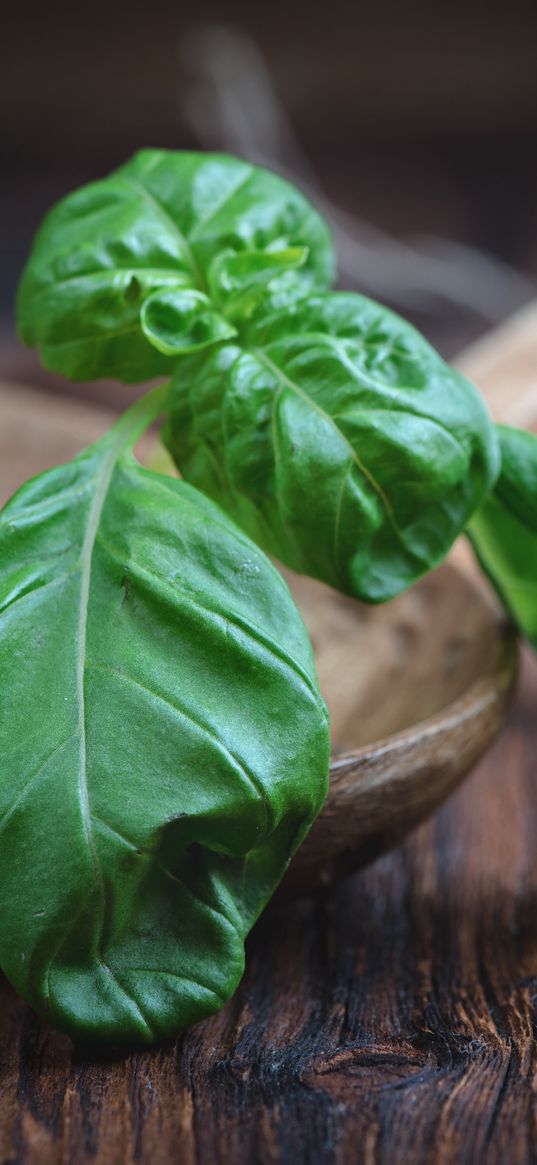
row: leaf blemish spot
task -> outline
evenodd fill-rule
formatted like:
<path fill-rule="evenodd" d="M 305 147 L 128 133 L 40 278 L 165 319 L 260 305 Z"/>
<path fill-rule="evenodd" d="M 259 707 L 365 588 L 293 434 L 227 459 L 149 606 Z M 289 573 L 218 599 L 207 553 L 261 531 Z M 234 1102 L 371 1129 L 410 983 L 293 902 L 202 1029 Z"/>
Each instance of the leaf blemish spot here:
<path fill-rule="evenodd" d="M 131 596 L 131 583 L 129 577 L 126 575 L 124 575 L 121 581 L 121 593 L 120 608 L 124 607 L 124 604 L 128 602 Z"/>
<path fill-rule="evenodd" d="M 135 302 L 140 298 L 141 290 L 140 282 L 136 276 L 132 276 L 125 290 L 125 300 L 128 302 Z"/>

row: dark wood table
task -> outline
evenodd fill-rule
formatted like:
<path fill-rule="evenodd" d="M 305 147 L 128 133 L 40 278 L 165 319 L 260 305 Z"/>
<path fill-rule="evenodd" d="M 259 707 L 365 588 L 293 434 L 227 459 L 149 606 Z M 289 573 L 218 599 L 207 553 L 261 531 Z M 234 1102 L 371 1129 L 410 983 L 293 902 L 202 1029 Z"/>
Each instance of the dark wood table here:
<path fill-rule="evenodd" d="M 243 1162 L 269 1165 L 522 1165 L 537 1158 L 537 664 L 527 653 L 520 689 L 501 740 L 456 796 L 401 847 L 322 897 L 268 910 L 249 940 L 247 972 L 237 995 L 220 1015 L 196 1027 L 162 1050 L 108 1058 L 89 1058 L 36 1019 L 5 982 L 0 989 L 0 1153 L 2 1165 L 231 1165 Z M 68 457 L 85 434 L 92 440 L 106 423 L 106 415 L 84 411 L 68 417 L 65 403 L 45 407 L 58 423 L 29 432 L 26 419 L 39 413 L 38 399 L 7 389 L 0 396 L 0 427 L 4 426 L 3 488 L 13 484 L 23 459 L 28 472 L 62 452 Z M 501 384 L 495 381 L 493 351 L 486 349 L 471 358 L 485 369 L 494 404 L 501 411 Z"/>
<path fill-rule="evenodd" d="M 237 996 L 222 1012 L 162 1050 L 106 1060 L 88 1059 L 38 1021 L 5 983 L 1 992 L 0 1073 L 1 1161 L 15 1165 L 66 1163 L 105 1165 L 188 1165 L 374 1163 L 522 1165 L 537 1158 L 537 1044 L 535 1040 L 537 979 L 537 665 L 526 663 L 521 688 L 504 734 L 490 755 L 448 805 L 393 853 L 341 884 L 335 893 L 266 914 L 250 939 L 247 973 Z"/>

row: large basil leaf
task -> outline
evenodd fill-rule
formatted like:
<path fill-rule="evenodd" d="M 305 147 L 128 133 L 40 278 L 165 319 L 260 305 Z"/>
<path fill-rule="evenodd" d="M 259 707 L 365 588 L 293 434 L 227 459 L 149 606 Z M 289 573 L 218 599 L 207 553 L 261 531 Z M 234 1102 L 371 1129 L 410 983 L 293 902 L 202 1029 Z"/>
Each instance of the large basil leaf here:
<path fill-rule="evenodd" d="M 174 374 L 171 413 L 165 439 L 183 476 L 217 500 L 257 542 L 288 565 L 370 602 L 388 600 L 440 562 L 494 481 L 498 466 L 497 443 L 492 424 L 476 390 L 458 373 L 447 365 L 412 327 L 379 305 L 352 293 L 333 293 L 262 311 L 240 325 L 238 340 L 180 362 Z"/>
<path fill-rule="evenodd" d="M 72 462 L 28 483 L 8 504 L 0 517 L 0 721 L 3 776 L 0 793 L 0 965 L 14 985 L 39 1012 L 60 1028 L 89 1037 L 153 1041 L 218 1009 L 235 988 L 243 969 L 243 940 L 320 807 L 325 793 L 328 756 L 327 716 L 319 694 L 308 637 L 284 582 L 262 553 L 215 506 L 188 485 L 142 469 L 127 448 L 139 432 L 136 408 L 106 437 Z"/>
<path fill-rule="evenodd" d="M 39 347 L 45 366 L 72 378 L 91 379 L 105 376 L 133 382 L 166 373 L 170 366 L 170 353 L 153 346 L 140 324 L 140 311 L 147 297 L 159 290 L 186 288 L 206 294 L 219 284 L 223 252 L 228 263 L 245 252 L 254 252 L 257 271 L 272 263 L 271 275 L 285 287 L 289 270 L 292 294 L 307 294 L 312 288 L 323 289 L 331 284 L 333 265 L 331 246 L 326 226 L 309 202 L 289 183 L 269 171 L 225 155 L 144 150 L 110 176 L 70 194 L 50 212 L 38 234 L 19 289 L 18 309 L 21 338 L 28 344 Z M 253 272 L 248 268 L 241 277 L 250 286 Z M 238 274 L 235 267 L 232 293 L 236 299 Z M 219 297 L 220 308 L 225 309 L 225 294 Z"/>
<path fill-rule="evenodd" d="M 501 471 L 494 492 L 485 501 L 469 525 L 468 534 L 481 564 L 496 588 L 502 600 L 521 630 L 537 649 L 537 438 L 530 433 L 503 426 L 498 426 L 501 454 Z"/>

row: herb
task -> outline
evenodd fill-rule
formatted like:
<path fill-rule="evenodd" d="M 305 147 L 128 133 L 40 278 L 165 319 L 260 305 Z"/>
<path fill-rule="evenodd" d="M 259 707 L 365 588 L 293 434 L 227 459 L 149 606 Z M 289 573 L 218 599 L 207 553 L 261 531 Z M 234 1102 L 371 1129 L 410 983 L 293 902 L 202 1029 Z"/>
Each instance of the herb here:
<path fill-rule="evenodd" d="M 537 649 L 537 438 L 529 433 L 504 426 L 498 426 L 501 454 L 501 471 L 493 493 L 489 495 L 470 523 L 468 533 L 478 559 L 519 628 Z"/>
<path fill-rule="evenodd" d="M 283 284 L 293 283 L 298 261 L 301 291 L 329 287 L 334 264 L 326 225 L 300 193 L 276 175 L 226 156 L 144 150 L 106 179 L 91 184 L 65 198 L 48 215 L 38 235 L 19 292 L 20 333 L 25 343 L 39 347 L 45 366 L 72 378 L 116 377 L 128 383 L 168 374 L 174 368 L 170 356 L 217 342 L 234 329 L 221 310 L 228 302 L 236 315 L 237 283 L 257 298 L 270 279 L 284 267 Z M 171 320 L 176 325 L 170 353 L 168 325 Z"/>
<path fill-rule="evenodd" d="M 234 990 L 243 969 L 243 941 L 324 799 L 328 756 L 327 716 L 318 692 L 309 640 L 282 578 L 265 557 L 210 501 L 186 484 L 142 469 L 129 451 L 141 430 L 163 406 L 160 388 L 128 412 L 106 437 L 70 463 L 27 484 L 4 509 L 0 529 L 0 674 L 3 679 L 3 779 L 0 825 L 0 947 L 2 968 L 21 993 L 58 1026 L 95 1037 L 156 1039 L 217 1009 Z"/>
<path fill-rule="evenodd" d="M 183 476 L 214 498 L 266 550 L 300 573 L 307 573 L 368 602 L 387 601 L 439 563 L 493 483 L 497 470 L 497 444 L 491 424 L 479 395 L 457 372 L 449 368 L 412 327 L 381 307 L 351 292 L 306 296 L 281 308 L 274 305 L 275 295 L 241 325 L 239 338 L 178 363 L 172 381 L 166 442 Z"/>
<path fill-rule="evenodd" d="M 230 157 L 145 150 L 111 176 L 67 197 L 46 217 L 21 282 L 18 305 L 21 336 L 39 349 L 46 366 L 74 378 L 115 377 L 131 383 L 163 376 L 170 380 L 139 400 L 99 443 L 20 489 L 0 515 L 0 717 L 5 774 L 0 809 L 0 964 L 15 986 L 39 1012 L 69 1032 L 101 1039 L 155 1041 L 215 1010 L 233 993 L 242 971 L 244 940 L 323 803 L 327 780 L 328 727 L 306 631 L 285 583 L 263 552 L 371 602 L 389 599 L 441 561 L 468 521 L 477 546 L 489 505 L 508 505 L 510 526 L 492 532 L 511 544 L 513 520 L 530 528 L 535 513 L 536 469 L 519 477 L 505 436 L 495 430 L 477 393 L 407 323 L 358 295 L 331 292 L 333 259 L 327 226 L 303 196 L 280 177 Z M 187 484 L 143 469 L 131 452 L 142 431 L 164 412 L 166 441 Z M 525 630 L 533 635 L 532 604 L 521 604 L 502 582 L 502 592 Z"/>

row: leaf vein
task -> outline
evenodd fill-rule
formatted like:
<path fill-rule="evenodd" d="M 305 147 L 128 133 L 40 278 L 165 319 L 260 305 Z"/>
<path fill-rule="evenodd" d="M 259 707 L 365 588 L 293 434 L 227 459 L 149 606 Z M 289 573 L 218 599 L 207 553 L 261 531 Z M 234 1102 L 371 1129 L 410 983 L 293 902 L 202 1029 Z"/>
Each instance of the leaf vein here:
<path fill-rule="evenodd" d="M 121 174 L 122 179 L 143 198 L 150 207 L 155 210 L 177 239 L 190 268 L 195 282 L 202 290 L 206 290 L 205 281 L 196 261 L 188 240 L 168 211 L 161 201 L 151 193 L 147 187 L 141 182 L 129 175 Z"/>
<path fill-rule="evenodd" d="M 223 1003 L 227 1003 L 227 997 L 218 992 L 216 988 L 208 986 L 200 981 L 167 969 L 140 967 L 128 968 L 134 974 L 149 974 L 165 976 L 172 978 L 201 989 L 213 995 Z"/>
<path fill-rule="evenodd" d="M 331 425 L 340 440 L 347 448 L 352 461 L 380 499 L 389 522 L 398 540 L 408 555 L 421 564 L 422 560 L 411 547 L 408 547 L 402 533 L 397 525 L 392 507 L 384 490 L 371 472 L 361 460 L 347 437 L 337 425 L 333 417 L 318 405 L 298 384 L 285 374 L 281 368 L 261 349 L 256 348 L 252 350 L 255 357 L 279 380 L 298 396 L 324 420 Z"/>
<path fill-rule="evenodd" d="M 188 235 L 188 239 L 191 241 L 199 236 L 209 223 L 214 220 L 226 204 L 232 200 L 248 183 L 252 179 L 253 168 L 250 164 L 247 174 L 243 174 L 235 186 L 229 191 L 227 191 L 225 196 L 211 208 L 211 211 L 202 219 L 197 222 Z"/>
<path fill-rule="evenodd" d="M 127 264 L 123 267 L 109 267 L 105 266 L 74 274 L 44 285 L 32 292 L 31 297 L 33 303 L 42 296 L 56 292 L 64 287 L 68 287 L 77 282 L 96 281 L 95 277 L 104 278 L 108 276 L 138 276 L 142 277 L 152 276 L 179 279 L 179 273 L 177 269 L 172 267 L 167 268 L 139 267 Z"/>
<path fill-rule="evenodd" d="M 183 705 L 176 703 L 147 685 L 144 681 L 138 679 L 123 669 L 100 661 L 86 659 L 86 668 L 102 670 L 141 689 L 145 694 L 150 696 L 162 703 L 177 715 L 188 722 L 208 739 L 215 751 L 224 756 L 236 773 L 247 780 L 248 784 L 252 787 L 262 803 L 267 820 L 266 829 L 269 833 L 269 818 L 271 811 L 263 785 L 257 776 L 220 740 L 213 727 L 194 714 L 192 710 Z"/>
<path fill-rule="evenodd" d="M 56 756 L 73 740 L 77 737 L 77 733 L 72 733 L 64 740 L 60 744 L 55 746 L 39 764 L 38 767 L 29 774 L 23 779 L 22 785 L 14 799 L 2 815 L 0 819 L 0 832 L 2 832 L 26 795 L 28 791 L 43 775 L 52 759 Z"/>
<path fill-rule="evenodd" d="M 222 634 L 226 634 L 226 625 L 234 626 L 253 641 L 266 650 L 268 654 L 277 659 L 300 679 L 318 705 L 319 697 L 314 684 L 298 662 L 286 652 L 282 650 L 276 642 L 266 635 L 254 624 L 241 618 L 237 615 L 228 611 L 222 612 L 201 602 L 189 593 L 187 597 L 182 595 L 180 589 L 131 558 L 119 556 L 99 532 L 98 542 L 114 560 L 123 565 L 128 566 L 141 578 L 146 578 L 159 585 L 164 591 L 168 592 L 173 602 L 186 608 L 195 607 L 206 617 L 212 616 L 217 622 Z"/>
<path fill-rule="evenodd" d="M 180 878 L 165 867 L 161 862 L 157 861 L 156 865 L 169 879 L 175 882 L 186 892 L 188 896 L 196 900 L 214 914 L 227 922 L 235 934 L 240 937 L 238 929 L 224 912 L 220 910 L 196 893 Z M 93 820 L 127 847 L 140 856 L 148 859 L 153 856 L 153 852 L 147 849 L 143 855 L 138 846 L 97 814 L 92 813 Z"/>

